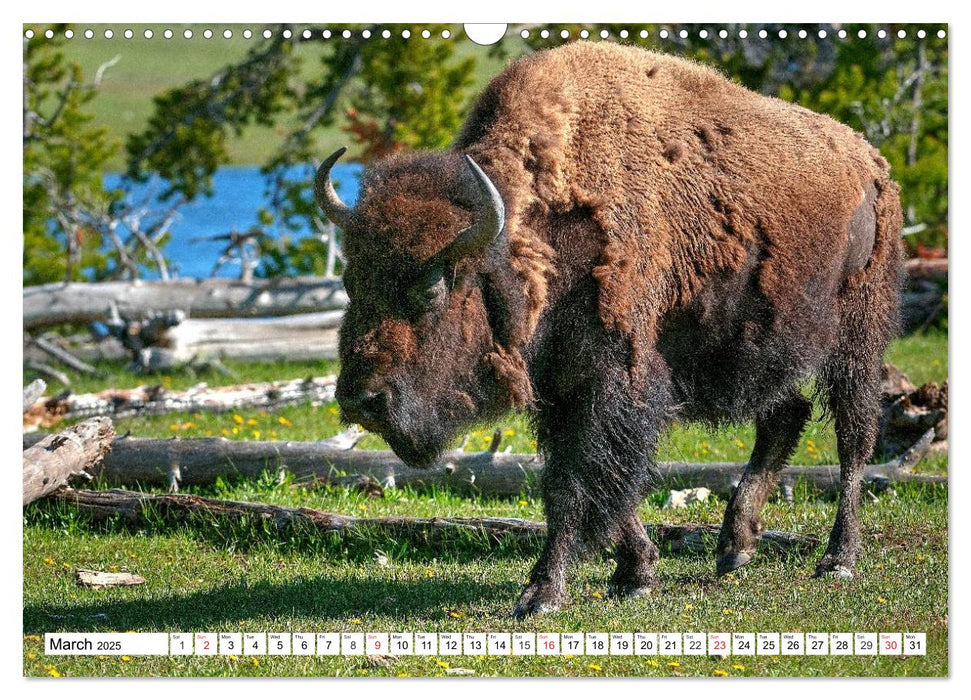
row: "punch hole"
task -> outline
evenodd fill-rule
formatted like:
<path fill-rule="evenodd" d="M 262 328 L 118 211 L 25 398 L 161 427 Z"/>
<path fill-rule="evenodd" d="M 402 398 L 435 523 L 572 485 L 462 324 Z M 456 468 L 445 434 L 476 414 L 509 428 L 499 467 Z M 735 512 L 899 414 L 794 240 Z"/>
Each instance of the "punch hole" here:
<path fill-rule="evenodd" d="M 507 24 L 465 24 L 464 29 L 465 33 L 474 43 L 484 46 L 495 44 L 501 40 L 505 34 L 507 28 Z"/>
<path fill-rule="evenodd" d="M 646 29 L 642 29 L 639 34 L 640 38 L 644 39 L 648 38 L 649 34 L 649 33 Z"/>
<path fill-rule="evenodd" d="M 679 34 L 679 35 L 682 39 L 686 39 L 688 36 L 688 31 L 683 29 L 682 29 Z"/>
<path fill-rule="evenodd" d="M 444 39 L 448 39 L 451 37 L 451 33 L 449 29 L 444 29 L 441 34 L 442 38 Z"/>
<path fill-rule="evenodd" d="M 662 29 L 659 33 L 659 37 L 662 39 L 667 39 L 669 34 L 667 30 L 666 29 Z"/>
<path fill-rule="evenodd" d="M 748 34 L 747 30 L 743 29 L 741 29 L 738 34 L 739 38 L 743 39 L 747 38 Z"/>
<path fill-rule="evenodd" d="M 249 29 L 245 29 L 242 33 L 243 38 L 246 39 L 250 39 L 253 35 L 251 30 Z"/>
<path fill-rule="evenodd" d="M 29 29 L 25 31 L 25 36 L 27 39 L 31 39 L 35 36 L 33 30 Z"/>
<path fill-rule="evenodd" d="M 426 39 L 430 39 L 431 34 L 429 30 L 425 29 L 426 30 L 422 30 L 421 34 L 422 38 Z"/>
<path fill-rule="evenodd" d="M 145 29 L 143 33 L 144 38 L 149 39 L 153 38 L 154 34 L 152 30 L 150 29 Z"/>
<path fill-rule="evenodd" d="M 231 30 L 227 29 L 223 31 L 223 37 L 226 39 L 230 39 L 233 37 L 233 33 Z"/>
<path fill-rule="evenodd" d="M 172 31 L 173 30 L 167 29 L 163 32 L 163 37 L 166 39 L 171 39 L 174 35 Z"/>
<path fill-rule="evenodd" d="M 364 29 L 361 34 L 361 35 L 364 39 L 368 39 L 370 38 L 372 34 L 370 30 L 368 29 Z"/>
<path fill-rule="evenodd" d="M 72 29 L 67 29 L 65 32 L 65 38 L 70 39 L 74 38 L 74 33 Z"/>
<path fill-rule="evenodd" d="M 54 35 L 54 34 L 53 30 L 49 29 L 45 31 L 45 37 L 48 39 L 53 39 Z"/>

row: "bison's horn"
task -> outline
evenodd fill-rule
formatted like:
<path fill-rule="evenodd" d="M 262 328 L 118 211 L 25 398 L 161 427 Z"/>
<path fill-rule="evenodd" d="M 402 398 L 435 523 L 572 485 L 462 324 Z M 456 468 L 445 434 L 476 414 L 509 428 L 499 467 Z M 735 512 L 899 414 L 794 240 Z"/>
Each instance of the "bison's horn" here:
<path fill-rule="evenodd" d="M 483 202 L 476 212 L 476 221 L 471 227 L 463 231 L 447 249 L 447 257 L 455 261 L 486 248 L 502 232 L 505 222 L 505 208 L 500 194 L 490 179 L 470 156 L 466 155 L 466 159 L 474 177 Z"/>
<path fill-rule="evenodd" d="M 352 210 L 340 198 L 334 188 L 330 176 L 330 171 L 334 165 L 346 151 L 346 147 L 342 147 L 325 159 L 318 169 L 315 177 L 314 190 L 315 198 L 318 204 L 332 222 L 343 228 L 351 218 Z"/>

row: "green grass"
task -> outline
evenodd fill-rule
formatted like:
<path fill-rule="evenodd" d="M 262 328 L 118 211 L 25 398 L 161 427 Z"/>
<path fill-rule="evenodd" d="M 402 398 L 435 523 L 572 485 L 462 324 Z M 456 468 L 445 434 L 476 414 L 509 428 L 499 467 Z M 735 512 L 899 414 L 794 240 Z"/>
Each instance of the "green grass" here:
<path fill-rule="evenodd" d="M 176 525 L 157 522 L 133 530 L 116 521 L 98 525 L 65 508 L 35 504 L 24 511 L 24 674 L 29 675 L 99 676 L 180 675 L 445 675 L 440 661 L 484 675 L 562 675 L 711 676 L 717 671 L 736 676 L 946 675 L 948 671 L 948 500 L 945 488 L 907 487 L 863 504 L 864 550 L 856 579 L 848 581 L 810 579 L 819 550 L 804 557 L 763 552 L 757 561 L 728 578 L 715 579 L 711 555 L 664 553 L 658 569 L 664 588 L 649 599 L 617 602 L 606 598 L 606 583 L 612 568 L 608 552 L 576 567 L 568 583 L 572 605 L 562 612 L 518 623 L 507 616 L 539 550 L 531 545 L 488 547 L 477 539 L 431 549 L 369 534 L 341 543 L 297 532 L 281 538 L 252 523 L 228 527 L 202 522 Z M 704 657 L 535 657 L 400 657 L 384 668 L 361 657 L 260 657 L 256 666 L 250 658 L 198 657 L 44 657 L 42 638 L 46 631 L 99 631 L 773 631 L 927 631 L 927 657 L 738 657 L 726 660 Z M 345 488 L 312 489 L 267 477 L 189 490 L 214 497 L 268 502 L 358 515 L 497 516 L 544 519 L 538 494 L 528 492 L 515 499 L 465 498 L 441 489 L 425 493 L 403 488 L 376 499 Z M 303 406 L 268 414 L 243 412 L 241 425 L 230 416 L 191 415 L 118 420 L 118 430 L 141 435 L 204 435 L 228 430 L 231 439 L 253 439 L 252 430 L 261 430 L 261 439 L 320 439 L 339 429 L 333 406 Z M 678 426 L 662 444 L 661 459 L 745 460 L 753 434 L 748 426 L 710 433 L 694 426 Z M 798 489 L 792 505 L 773 499 L 763 512 L 766 527 L 826 537 L 837 506 Z M 947 378 L 947 336 L 934 333 L 896 341 L 888 356 L 918 381 Z M 664 494 L 655 494 L 643 505 L 640 515 L 646 522 L 720 522 L 725 504 L 720 498 L 679 511 L 662 509 Z M 97 591 L 77 588 L 72 577 L 76 567 L 137 572 L 149 581 L 142 587 Z M 336 369 L 332 363 L 291 363 L 278 366 L 231 366 L 243 379 L 252 381 L 323 374 Z M 830 427 L 812 428 L 804 437 L 796 461 L 834 461 Z M 499 425 L 516 451 L 532 450 L 533 438 L 524 419 L 513 418 Z M 144 382 L 110 367 L 108 380 L 83 380 L 76 391 Z M 226 377 L 177 375 L 151 378 L 177 388 L 198 382 L 231 383 Z M 481 426 L 471 442 L 477 448 L 491 435 L 493 426 Z M 947 456 L 937 458 L 932 469 L 946 472 Z M 365 447 L 382 446 L 375 437 Z"/>

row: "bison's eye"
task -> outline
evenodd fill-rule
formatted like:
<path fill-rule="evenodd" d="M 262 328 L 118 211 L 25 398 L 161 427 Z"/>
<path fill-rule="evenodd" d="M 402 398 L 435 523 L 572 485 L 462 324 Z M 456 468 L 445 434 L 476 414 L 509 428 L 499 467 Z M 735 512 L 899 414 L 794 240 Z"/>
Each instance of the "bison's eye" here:
<path fill-rule="evenodd" d="M 424 313 L 434 309 L 438 301 L 447 292 L 447 286 L 443 272 L 440 268 L 433 268 L 421 276 L 410 288 L 408 292 L 409 299 L 417 311 Z"/>

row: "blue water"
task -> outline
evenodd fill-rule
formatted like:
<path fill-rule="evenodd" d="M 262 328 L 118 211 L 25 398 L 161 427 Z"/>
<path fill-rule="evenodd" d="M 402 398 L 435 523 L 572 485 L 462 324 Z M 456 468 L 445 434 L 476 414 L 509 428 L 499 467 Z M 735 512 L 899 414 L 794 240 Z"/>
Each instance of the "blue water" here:
<path fill-rule="evenodd" d="M 213 176 L 213 197 L 201 196 L 181 207 L 170 229 L 171 235 L 164 251 L 174 275 L 181 277 L 208 277 L 226 244 L 225 241 L 192 240 L 235 231 L 243 232 L 258 224 L 257 213 L 261 207 L 269 207 L 266 178 L 256 166 L 220 168 Z M 336 164 L 333 170 L 334 185 L 344 201 L 352 206 L 356 200 L 362 167 L 358 164 Z M 149 195 L 153 201 L 166 188 L 158 178 L 144 183 L 137 183 L 131 189 L 132 200 L 136 202 Z M 276 237 L 288 235 L 295 239 L 312 233 L 309 229 L 294 231 L 273 225 L 265 232 Z M 221 267 L 216 276 L 237 277 L 240 266 L 230 263 Z M 105 176 L 105 187 L 117 188 L 122 180 L 121 175 L 112 174 Z M 305 167 L 297 167 L 290 171 L 292 179 L 302 179 L 313 172 Z M 165 211 L 165 205 L 159 202 L 158 211 Z M 149 273 L 145 277 L 157 276 Z"/>

